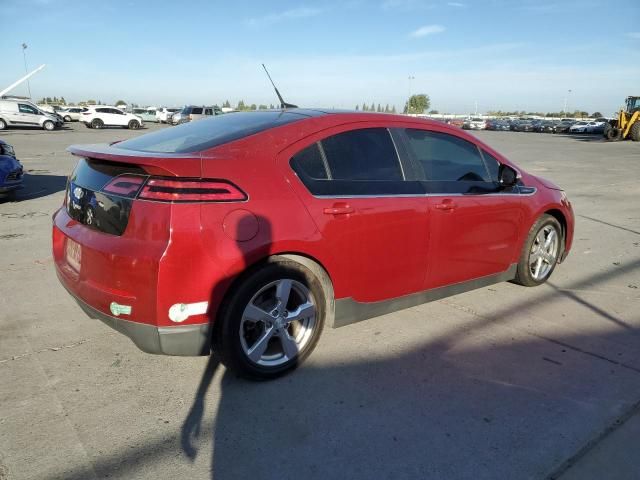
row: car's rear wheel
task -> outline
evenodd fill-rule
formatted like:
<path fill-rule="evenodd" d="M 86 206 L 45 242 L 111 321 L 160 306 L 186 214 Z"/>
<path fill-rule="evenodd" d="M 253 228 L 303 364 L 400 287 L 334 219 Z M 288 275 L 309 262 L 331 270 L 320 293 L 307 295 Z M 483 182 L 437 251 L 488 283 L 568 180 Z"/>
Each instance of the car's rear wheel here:
<path fill-rule="evenodd" d="M 7 126 L 6 122 L 2 119 L 0 119 L 0 130 L 3 130 L 7 128 Z"/>
<path fill-rule="evenodd" d="M 43 123 L 43 128 L 48 131 L 51 131 L 55 129 L 55 124 L 51 121 L 48 120 Z"/>
<path fill-rule="evenodd" d="M 98 129 L 100 129 L 104 127 L 104 125 L 103 121 L 97 118 L 91 121 L 91 128 Z"/>
<path fill-rule="evenodd" d="M 139 129 L 140 127 L 140 123 L 135 120 L 131 120 L 128 124 L 128 128 L 131 129 Z"/>
<path fill-rule="evenodd" d="M 640 120 L 635 123 L 634 123 L 631 128 L 629 132 L 629 137 L 630 137 L 632 141 L 640 141 Z"/>
<path fill-rule="evenodd" d="M 326 312 L 326 294 L 319 279 L 307 268 L 294 261 L 284 259 L 267 264 L 242 281 L 223 306 L 216 322 L 213 350 L 227 367 L 246 377 L 261 379 L 275 378 L 296 367 L 303 362 L 315 347 L 322 331 Z"/>
<path fill-rule="evenodd" d="M 563 242 L 562 229 L 557 219 L 545 213 L 532 227 L 522 250 L 514 282 L 524 286 L 537 286 L 548 280 L 554 270 L 562 250 Z"/>

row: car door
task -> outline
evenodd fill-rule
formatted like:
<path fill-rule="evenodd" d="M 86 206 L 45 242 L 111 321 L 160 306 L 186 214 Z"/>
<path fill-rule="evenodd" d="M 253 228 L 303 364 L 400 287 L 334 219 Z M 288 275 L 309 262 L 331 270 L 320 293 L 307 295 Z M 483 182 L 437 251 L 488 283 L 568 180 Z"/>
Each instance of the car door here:
<path fill-rule="evenodd" d="M 31 126 L 40 126 L 39 121 L 42 115 L 40 113 L 34 106 L 24 103 L 18 103 L 18 110 L 14 117 L 13 123 L 18 125 Z"/>
<path fill-rule="evenodd" d="M 129 119 L 126 114 L 122 111 L 118 109 L 114 108 L 110 108 L 110 115 L 112 119 L 112 125 L 122 126 L 126 126 L 128 123 Z"/>
<path fill-rule="evenodd" d="M 419 291 L 424 283 L 426 256 L 428 216 L 422 184 L 408 176 L 398 155 L 390 132 L 386 127 L 356 128 L 343 126 L 316 135 L 294 145 L 281 154 L 289 169 L 292 184 L 315 222 L 322 237 L 322 248 L 326 251 L 327 267 L 332 273 L 336 298 L 351 297 L 358 302 L 375 302 Z"/>
<path fill-rule="evenodd" d="M 429 268 L 425 282 L 425 289 L 441 287 L 503 272 L 509 269 L 517 257 L 519 245 L 519 233 L 524 216 L 523 204 L 518 189 L 502 190 L 498 183 L 498 161 L 487 152 L 482 153 L 476 144 L 459 136 L 443 132 L 417 129 L 404 129 L 404 135 L 407 150 L 411 156 L 416 170 L 424 183 L 430 210 Z"/>

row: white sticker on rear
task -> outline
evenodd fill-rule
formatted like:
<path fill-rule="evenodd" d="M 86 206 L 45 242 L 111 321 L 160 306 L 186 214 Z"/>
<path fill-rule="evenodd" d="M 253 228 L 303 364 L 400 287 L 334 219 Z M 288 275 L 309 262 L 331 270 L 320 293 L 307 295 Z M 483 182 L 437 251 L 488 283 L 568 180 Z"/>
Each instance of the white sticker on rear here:
<path fill-rule="evenodd" d="M 208 308 L 208 302 L 197 302 L 188 304 L 182 303 L 178 303 L 171 306 L 169 310 L 168 315 L 171 321 L 178 323 L 183 322 L 193 315 L 198 315 L 206 313 Z"/>

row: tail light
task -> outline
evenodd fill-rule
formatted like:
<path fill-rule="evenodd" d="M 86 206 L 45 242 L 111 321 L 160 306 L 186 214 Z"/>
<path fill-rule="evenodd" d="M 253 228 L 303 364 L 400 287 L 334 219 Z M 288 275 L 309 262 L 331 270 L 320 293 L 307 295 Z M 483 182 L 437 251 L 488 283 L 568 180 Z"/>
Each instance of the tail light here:
<path fill-rule="evenodd" d="M 247 199 L 246 194 L 237 187 L 229 182 L 222 180 L 192 179 L 194 180 L 155 178 L 151 177 L 145 184 L 140 193 L 138 198 L 148 200 L 175 202 L 220 202 L 243 201 Z"/>
<path fill-rule="evenodd" d="M 180 179 L 156 177 L 150 177 L 142 175 L 122 174 L 110 180 L 101 190 L 104 193 L 126 198 L 167 202 L 222 202 L 245 201 L 248 197 L 242 190 L 230 182 L 224 180 L 210 179 Z"/>

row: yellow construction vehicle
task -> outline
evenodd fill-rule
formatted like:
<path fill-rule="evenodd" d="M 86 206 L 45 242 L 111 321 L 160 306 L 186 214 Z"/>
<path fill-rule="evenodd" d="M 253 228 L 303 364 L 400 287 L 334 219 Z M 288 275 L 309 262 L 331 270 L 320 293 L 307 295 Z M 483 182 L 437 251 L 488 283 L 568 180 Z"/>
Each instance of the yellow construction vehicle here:
<path fill-rule="evenodd" d="M 605 126 L 604 135 L 607 140 L 616 141 L 629 138 L 634 141 L 640 141 L 640 97 L 636 96 L 631 96 L 626 98 L 626 108 L 619 111 L 618 120 L 613 120 Z"/>

